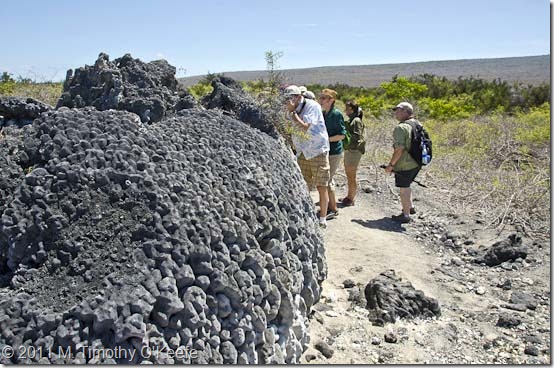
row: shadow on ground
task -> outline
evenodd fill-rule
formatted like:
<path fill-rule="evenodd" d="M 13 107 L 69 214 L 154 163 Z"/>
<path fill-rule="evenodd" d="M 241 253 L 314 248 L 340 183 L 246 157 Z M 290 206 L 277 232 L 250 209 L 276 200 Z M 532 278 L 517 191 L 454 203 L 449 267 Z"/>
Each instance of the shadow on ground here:
<path fill-rule="evenodd" d="M 389 217 L 385 217 L 375 220 L 369 220 L 353 219 L 350 221 L 361 225 L 368 228 L 381 230 L 393 232 L 404 232 L 405 230 L 400 223 L 396 222 Z"/>

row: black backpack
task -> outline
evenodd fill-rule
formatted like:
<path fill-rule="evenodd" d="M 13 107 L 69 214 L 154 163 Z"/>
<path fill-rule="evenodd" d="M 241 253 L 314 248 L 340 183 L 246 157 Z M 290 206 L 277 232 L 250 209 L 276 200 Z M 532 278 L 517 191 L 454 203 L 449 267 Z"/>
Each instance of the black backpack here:
<path fill-rule="evenodd" d="M 414 120 L 408 120 L 403 123 L 410 125 L 412 129 L 411 140 L 411 145 L 409 153 L 412 157 L 420 166 L 427 165 L 431 162 L 433 156 L 432 153 L 432 141 L 428 133 L 422 125 Z"/>

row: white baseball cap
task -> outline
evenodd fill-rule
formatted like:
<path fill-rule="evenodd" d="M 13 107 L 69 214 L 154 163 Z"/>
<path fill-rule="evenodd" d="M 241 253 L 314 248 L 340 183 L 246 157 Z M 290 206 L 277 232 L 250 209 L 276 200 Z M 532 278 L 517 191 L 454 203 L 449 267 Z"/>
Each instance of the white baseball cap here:
<path fill-rule="evenodd" d="M 295 85 L 291 85 L 287 87 L 286 87 L 284 91 L 284 94 L 288 96 L 297 95 L 301 95 L 302 93 L 299 87 Z"/>

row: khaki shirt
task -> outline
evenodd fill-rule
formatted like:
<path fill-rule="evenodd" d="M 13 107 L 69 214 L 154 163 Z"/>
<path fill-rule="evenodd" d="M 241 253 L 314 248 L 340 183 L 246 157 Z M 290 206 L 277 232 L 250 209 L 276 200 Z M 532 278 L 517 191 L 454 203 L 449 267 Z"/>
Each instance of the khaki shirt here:
<path fill-rule="evenodd" d="M 409 153 L 411 146 L 411 138 L 410 138 L 412 129 L 411 126 L 403 121 L 398 124 L 395 128 L 393 132 L 393 147 L 396 148 L 402 147 L 404 150 L 400 158 L 394 166 L 393 169 L 395 171 L 406 171 L 414 169 L 419 166 L 417 162 L 413 159 Z M 420 123 L 416 121 L 418 125 Z"/>

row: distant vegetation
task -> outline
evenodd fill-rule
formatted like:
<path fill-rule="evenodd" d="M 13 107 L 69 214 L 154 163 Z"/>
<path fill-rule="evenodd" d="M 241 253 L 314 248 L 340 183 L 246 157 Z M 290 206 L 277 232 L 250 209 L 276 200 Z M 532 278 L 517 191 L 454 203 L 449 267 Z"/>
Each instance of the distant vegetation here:
<path fill-rule="evenodd" d="M 63 87 L 63 83 L 59 82 L 36 82 L 30 79 L 21 77 L 15 78 L 10 74 L 6 72 L 3 72 L 0 78 L 0 96 L 8 96 L 31 97 L 46 103 L 50 105 L 55 106 L 59 97 L 62 93 Z"/>
<path fill-rule="evenodd" d="M 307 85 L 308 89 L 317 92 L 324 88 L 331 88 L 337 91 L 342 100 L 355 99 L 374 116 L 379 117 L 400 101 L 407 101 L 412 103 L 416 108 L 418 115 L 423 118 L 443 119 L 467 118 L 471 116 L 487 114 L 492 112 L 511 113 L 526 111 L 533 107 L 538 107 L 550 101 L 550 85 L 546 83 L 535 85 L 516 83 L 509 83 L 498 79 L 489 81 L 472 77 L 453 80 L 428 74 L 408 78 L 395 76 L 390 82 L 384 82 L 378 87 L 371 88 L 353 87 L 343 84 L 337 84 L 329 86 L 317 85 Z"/>
<path fill-rule="evenodd" d="M 550 84 L 544 83 L 534 85 L 503 81 L 499 79 L 487 80 L 471 77 L 462 77 L 452 80 L 431 74 L 424 74 L 408 78 L 396 76 L 374 88 L 353 87 L 343 84 L 322 85 L 317 83 L 306 87 L 316 94 L 324 88 L 332 88 L 338 92 L 337 107 L 342 108 L 345 102 L 351 99 L 358 101 L 365 111 L 365 122 L 368 128 L 368 147 L 365 159 L 376 168 L 390 157 L 392 142 L 391 132 L 396 122 L 391 116 L 390 109 L 401 101 L 409 101 L 414 105 L 417 117 L 424 123 L 433 138 L 435 158 L 431 166 L 423 170 L 422 177 L 431 186 L 424 195 L 434 196 L 449 203 L 453 209 L 482 212 L 491 227 L 502 228 L 507 224 L 519 225 L 529 235 L 548 234 L 550 213 Z M 257 98 L 266 95 L 271 88 L 268 82 L 260 80 L 243 82 L 244 88 Z M 190 89 L 194 91 L 207 91 L 210 78 L 206 78 Z"/>

